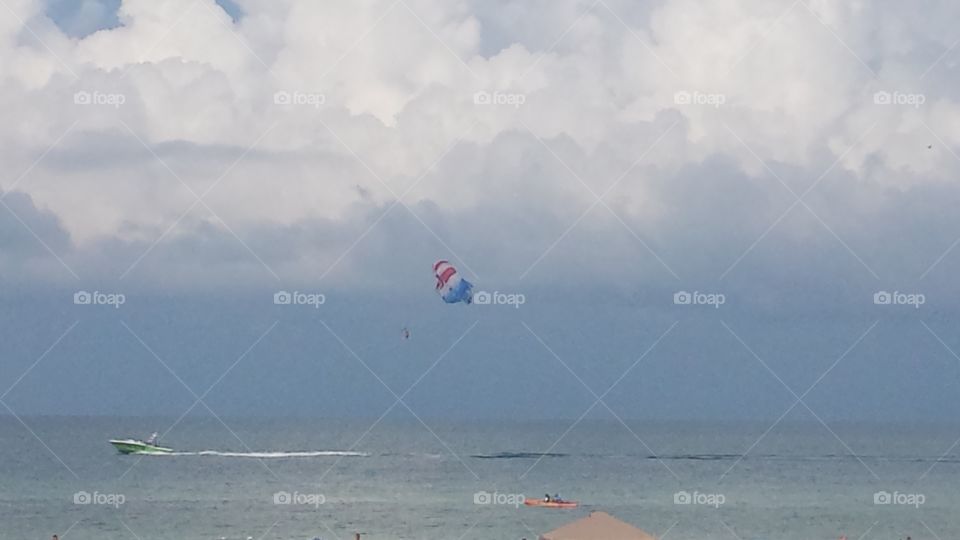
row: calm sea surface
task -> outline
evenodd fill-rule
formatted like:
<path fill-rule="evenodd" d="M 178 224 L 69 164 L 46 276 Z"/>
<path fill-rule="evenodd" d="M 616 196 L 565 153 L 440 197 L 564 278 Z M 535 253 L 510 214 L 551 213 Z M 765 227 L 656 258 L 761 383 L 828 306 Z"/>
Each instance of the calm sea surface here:
<path fill-rule="evenodd" d="M 358 531 L 367 539 L 529 539 L 599 508 L 657 535 L 672 539 L 839 539 L 960 538 L 960 453 L 958 428 L 784 422 L 768 430 L 771 424 L 626 423 L 591 420 L 523 423 L 420 421 L 396 413 L 371 426 L 372 421 L 214 419 L 189 417 L 178 422 L 163 441 L 180 452 L 169 456 L 122 456 L 107 443 L 109 438 L 141 436 L 170 428 L 177 418 L 94 418 L 0 417 L 0 539 L 49 539 L 55 532 L 63 539 L 314 539 L 350 538 Z M 583 503 L 576 511 L 515 507 L 519 494 L 541 498 L 548 491 Z"/>

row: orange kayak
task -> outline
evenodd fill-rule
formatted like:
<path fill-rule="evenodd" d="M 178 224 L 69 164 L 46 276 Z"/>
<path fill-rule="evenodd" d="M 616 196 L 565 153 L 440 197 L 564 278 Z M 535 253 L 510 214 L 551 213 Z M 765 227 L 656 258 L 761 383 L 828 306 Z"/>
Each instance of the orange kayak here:
<path fill-rule="evenodd" d="M 528 498 L 523 503 L 528 506 L 551 508 L 576 508 L 580 504 L 576 501 L 546 501 L 542 499 L 532 499 Z"/>

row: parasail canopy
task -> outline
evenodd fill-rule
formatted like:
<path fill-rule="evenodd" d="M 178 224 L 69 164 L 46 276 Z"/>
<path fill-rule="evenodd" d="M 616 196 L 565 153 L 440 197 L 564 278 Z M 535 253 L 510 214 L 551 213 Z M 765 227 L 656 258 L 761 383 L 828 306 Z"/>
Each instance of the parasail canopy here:
<path fill-rule="evenodd" d="M 461 277 L 455 268 L 447 260 L 440 260 L 435 263 L 433 267 L 436 279 L 436 290 L 443 300 L 447 303 L 455 303 L 462 302 L 468 304 L 472 303 L 472 291 L 473 285 L 469 282 Z"/>

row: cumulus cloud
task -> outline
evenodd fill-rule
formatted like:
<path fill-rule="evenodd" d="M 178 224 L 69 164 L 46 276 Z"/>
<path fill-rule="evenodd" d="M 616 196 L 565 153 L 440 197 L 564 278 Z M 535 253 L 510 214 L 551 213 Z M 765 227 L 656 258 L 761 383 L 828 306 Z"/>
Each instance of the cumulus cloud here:
<path fill-rule="evenodd" d="M 49 249 L 10 250 L 6 258 L 47 256 L 51 271 L 70 277 L 51 251 L 83 278 L 116 278 L 176 284 L 223 281 L 328 280 L 388 284 L 395 273 L 417 275 L 436 256 L 454 257 L 468 272 L 492 281 L 546 280 L 674 287 L 680 282 L 742 283 L 757 287 L 806 282 L 812 272 L 832 283 L 934 280 L 953 265 L 958 162 L 956 57 L 950 24 L 960 8 L 943 2 L 922 11 L 890 3 L 715 1 L 494 2 L 419 0 L 334 3 L 238 1 L 230 13 L 213 0 L 124 0 L 97 32 L 86 31 L 104 3 L 85 3 L 74 26 L 54 23 L 39 0 L 7 2 L 16 16 L 0 18 L 0 105 L 4 113 L 0 152 L 9 173 L 3 187 L 19 200 L 16 244 L 50 236 Z"/>

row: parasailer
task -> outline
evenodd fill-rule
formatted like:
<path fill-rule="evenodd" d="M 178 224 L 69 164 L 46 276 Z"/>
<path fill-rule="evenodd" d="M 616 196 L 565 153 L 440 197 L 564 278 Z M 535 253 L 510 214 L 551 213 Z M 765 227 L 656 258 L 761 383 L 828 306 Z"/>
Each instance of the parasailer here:
<path fill-rule="evenodd" d="M 454 303 L 463 302 L 467 304 L 472 303 L 472 291 L 473 285 L 469 282 L 461 277 L 455 268 L 447 260 L 439 260 L 434 265 L 434 269 L 436 280 L 436 290 L 443 300 L 447 303 Z"/>

